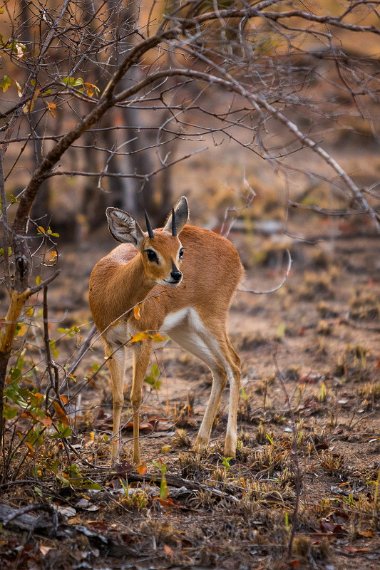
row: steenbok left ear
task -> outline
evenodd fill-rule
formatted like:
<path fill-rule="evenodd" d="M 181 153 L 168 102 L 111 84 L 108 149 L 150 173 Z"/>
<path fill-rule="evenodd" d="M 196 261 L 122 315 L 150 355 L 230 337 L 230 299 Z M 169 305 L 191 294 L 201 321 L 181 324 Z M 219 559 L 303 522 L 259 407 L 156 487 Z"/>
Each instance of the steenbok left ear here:
<path fill-rule="evenodd" d="M 144 238 L 144 233 L 138 223 L 129 213 L 118 208 L 108 207 L 106 211 L 109 229 L 115 239 L 121 242 L 128 242 L 138 247 Z"/>
<path fill-rule="evenodd" d="M 174 213 L 176 233 L 178 235 L 182 230 L 184 226 L 189 220 L 189 213 L 188 202 L 186 197 L 182 196 L 177 203 L 174 208 Z M 163 229 L 168 233 L 172 234 L 173 225 L 172 220 L 172 214 L 171 212 L 166 221 L 165 225 Z"/>

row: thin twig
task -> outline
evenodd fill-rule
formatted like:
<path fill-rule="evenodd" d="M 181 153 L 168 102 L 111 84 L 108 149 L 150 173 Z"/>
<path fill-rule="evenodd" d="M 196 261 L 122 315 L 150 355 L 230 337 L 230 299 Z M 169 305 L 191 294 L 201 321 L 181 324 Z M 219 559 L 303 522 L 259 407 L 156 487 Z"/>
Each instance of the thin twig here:
<path fill-rule="evenodd" d="M 43 291 L 43 330 L 44 332 L 43 337 L 45 348 L 46 359 L 47 367 L 50 383 L 46 391 L 46 409 L 48 408 L 49 396 L 50 391 L 53 389 L 59 401 L 59 371 L 57 365 L 52 358 L 51 353 L 50 340 L 48 326 L 48 311 L 47 294 L 48 288 L 45 284 Z"/>
<path fill-rule="evenodd" d="M 43 503 L 28 505 L 24 507 L 19 509 L 15 512 L 12 513 L 3 521 L 3 525 L 6 526 L 12 521 L 19 517 L 32 511 L 44 511 L 49 512 L 52 516 L 54 532 L 56 532 L 58 527 L 58 514 L 56 510 L 52 505 Z"/>
<path fill-rule="evenodd" d="M 69 366 L 67 370 L 67 377 L 74 373 L 87 351 L 91 347 L 91 342 L 96 333 L 97 329 L 95 324 L 93 324 L 87 336 L 81 346 L 79 350 L 77 355 L 74 360 Z"/>

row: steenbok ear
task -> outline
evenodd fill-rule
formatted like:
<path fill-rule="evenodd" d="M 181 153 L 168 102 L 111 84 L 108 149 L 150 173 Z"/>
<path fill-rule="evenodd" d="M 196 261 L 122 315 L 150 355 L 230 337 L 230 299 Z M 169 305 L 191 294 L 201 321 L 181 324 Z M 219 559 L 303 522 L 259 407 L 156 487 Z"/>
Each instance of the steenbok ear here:
<path fill-rule="evenodd" d="M 145 236 L 141 228 L 137 222 L 129 213 L 117 208 L 109 207 L 106 210 L 107 219 L 110 232 L 117 241 L 124 242 L 128 242 L 138 247 Z"/>
<path fill-rule="evenodd" d="M 173 235 L 178 235 L 182 230 L 184 225 L 188 222 L 189 218 L 189 213 L 188 202 L 186 197 L 182 196 L 177 203 L 173 209 L 174 213 L 174 218 L 175 222 L 174 226 L 176 231 L 175 230 L 175 234 L 173 234 L 173 213 L 170 213 L 167 219 L 163 230 Z"/>

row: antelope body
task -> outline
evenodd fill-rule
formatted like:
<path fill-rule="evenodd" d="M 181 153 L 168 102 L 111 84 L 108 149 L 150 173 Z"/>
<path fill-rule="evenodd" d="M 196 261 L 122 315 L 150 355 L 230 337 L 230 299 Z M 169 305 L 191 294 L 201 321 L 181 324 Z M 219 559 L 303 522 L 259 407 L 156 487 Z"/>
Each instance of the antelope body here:
<path fill-rule="evenodd" d="M 228 337 L 226 326 L 227 315 L 232 297 L 243 274 L 243 270 L 238 253 L 229 241 L 217 234 L 188 224 L 188 207 L 186 198 L 182 197 L 172 211 L 164 228 L 153 231 L 147 218 L 148 234 L 144 233 L 134 218 L 126 212 L 115 208 L 107 208 L 107 215 L 110 231 L 116 239 L 125 243 L 115 248 L 95 265 L 90 278 L 89 300 L 94 320 L 102 336 L 111 376 L 113 403 L 113 425 L 112 462 L 118 461 L 119 453 L 121 412 L 124 401 L 125 346 L 133 335 L 140 331 L 162 332 L 205 363 L 211 371 L 213 378 L 211 393 L 195 444 L 196 450 L 208 444 L 213 423 L 224 387 L 228 379 L 230 388 L 229 411 L 224 453 L 230 457 L 235 457 L 237 438 L 237 413 L 240 384 L 240 361 Z M 131 393 L 133 416 L 133 460 L 139 464 L 139 410 L 142 398 L 142 388 L 152 349 L 152 342 L 149 338 L 131 345 L 133 356 L 133 377 Z M 138 315 L 132 310 L 139 305 Z"/>

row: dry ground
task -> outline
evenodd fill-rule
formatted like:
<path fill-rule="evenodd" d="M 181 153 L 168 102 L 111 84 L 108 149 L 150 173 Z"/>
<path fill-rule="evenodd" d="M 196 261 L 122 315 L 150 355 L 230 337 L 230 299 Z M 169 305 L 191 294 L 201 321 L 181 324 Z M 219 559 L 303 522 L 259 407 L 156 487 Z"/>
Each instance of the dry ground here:
<path fill-rule="evenodd" d="M 354 225 L 346 234 L 312 246 L 307 242 L 292 243 L 293 269 L 286 285 L 274 295 L 237 294 L 230 313 L 230 334 L 242 360 L 242 387 L 239 418 L 239 445 L 236 461 L 223 457 L 222 446 L 226 423 L 227 394 L 215 424 L 210 448 L 200 456 L 190 450 L 210 391 L 210 375 L 203 365 L 171 343 L 156 350 L 155 359 L 160 371 L 159 386 L 145 385 L 142 413 L 142 454 L 145 465 L 137 474 L 131 463 L 131 431 L 129 402 L 125 402 L 122 463 L 117 470 L 108 469 L 111 402 L 106 370 L 95 371 L 103 359 L 101 344 L 95 343 L 65 393 L 71 398 L 70 410 L 75 432 L 65 453 L 61 442 L 52 439 L 29 457 L 18 475 L 32 484 L 4 486 L 6 502 L 14 507 L 48 502 L 60 511 L 61 540 L 53 537 L 48 522 L 45 529 L 22 533 L 11 525 L 1 533 L 0 554 L 3 568 L 224 568 L 228 569 L 273 568 L 378 569 L 380 553 L 379 527 L 380 373 L 379 333 L 380 329 L 380 262 L 377 237 L 362 237 Z M 114 244 L 102 228 L 87 246 L 64 246 L 61 260 L 62 275 L 50 291 L 51 336 L 59 337 L 57 361 L 64 362 L 88 329 L 90 316 L 85 302 L 87 281 L 91 265 Z M 281 280 L 281 251 L 285 243 L 275 236 L 255 238 L 254 244 L 244 233 L 231 234 L 249 268 L 245 284 L 260 289 L 270 288 Z M 54 330 L 79 324 L 82 332 L 71 337 Z M 322 231 L 317 218 L 312 218 L 308 234 L 317 237 Z M 295 530 L 290 557 L 287 548 Z M 322 228 L 326 236 L 331 229 L 328 225 Z M 47 513 L 44 520 L 51 522 L 52 514 Z"/>

